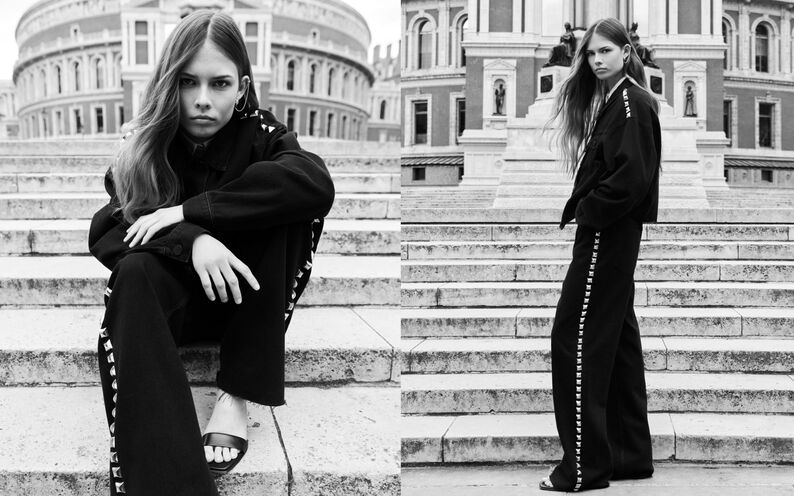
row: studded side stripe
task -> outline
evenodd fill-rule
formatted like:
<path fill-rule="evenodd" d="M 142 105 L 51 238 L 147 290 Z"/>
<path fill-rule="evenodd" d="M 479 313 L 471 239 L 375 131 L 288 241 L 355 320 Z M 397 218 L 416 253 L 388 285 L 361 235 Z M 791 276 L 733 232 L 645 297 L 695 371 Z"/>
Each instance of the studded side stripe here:
<path fill-rule="evenodd" d="M 573 491 L 579 491 L 582 483 L 581 458 L 581 445 L 582 439 L 581 435 L 582 421 L 582 351 L 585 320 L 588 307 L 594 273 L 597 258 L 600 239 L 600 232 L 596 232 L 594 241 L 593 250 L 586 283 L 582 309 L 579 321 L 579 326 L 576 356 L 576 374 L 575 397 L 576 423 L 576 454 L 575 458 L 576 466 L 576 481 Z"/>
<path fill-rule="evenodd" d="M 110 367 L 110 375 L 112 379 L 111 386 L 114 392 L 112 409 L 111 414 L 112 419 L 109 428 L 111 437 L 110 442 L 110 466 L 113 480 L 111 481 L 115 488 L 117 494 L 126 494 L 125 486 L 123 476 L 116 449 L 115 440 L 115 431 L 116 405 L 118 397 L 117 391 L 118 387 L 116 375 L 115 359 L 113 352 L 113 346 L 107 329 L 103 328 L 100 332 L 100 341 L 106 354 L 105 357 Z M 106 298 L 110 297 L 112 290 L 107 288 L 104 294 Z"/>
<path fill-rule="evenodd" d="M 314 227 L 322 221 L 318 218 L 312 221 L 311 230 L 312 235 L 311 248 L 309 252 L 308 258 L 305 262 L 302 267 L 297 270 L 293 283 L 291 293 L 286 306 L 284 317 L 285 321 L 288 321 L 294 309 L 297 296 L 296 290 L 301 284 L 301 279 L 308 276 L 313 265 L 313 258 L 317 247 L 319 234 Z"/>

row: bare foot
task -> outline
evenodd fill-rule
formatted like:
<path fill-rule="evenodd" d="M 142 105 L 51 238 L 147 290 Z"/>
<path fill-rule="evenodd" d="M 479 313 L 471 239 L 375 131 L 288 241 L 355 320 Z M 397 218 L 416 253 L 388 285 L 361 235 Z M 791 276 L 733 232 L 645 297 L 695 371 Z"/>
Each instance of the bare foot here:
<path fill-rule="evenodd" d="M 248 417 L 246 400 L 232 395 L 220 389 L 219 394 L 211 417 L 204 433 L 215 432 L 227 434 L 247 439 L 247 423 Z M 239 456 L 239 451 L 233 448 L 205 446 L 205 455 L 207 462 L 227 462 Z"/>

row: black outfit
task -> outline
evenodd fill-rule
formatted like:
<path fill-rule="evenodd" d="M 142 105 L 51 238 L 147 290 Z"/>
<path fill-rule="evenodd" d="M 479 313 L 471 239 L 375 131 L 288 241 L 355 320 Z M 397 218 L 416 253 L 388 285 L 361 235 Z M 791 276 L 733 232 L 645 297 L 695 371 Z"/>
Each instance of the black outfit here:
<path fill-rule="evenodd" d="M 216 385 L 234 395 L 265 405 L 284 404 L 284 336 L 295 304 L 307 283 L 324 220 L 333 202 L 334 186 L 322 159 L 300 148 L 295 136 L 265 110 L 243 116 L 236 114 L 213 138 L 207 147 L 194 148 L 180 136 L 173 140 L 168 151 L 169 161 L 178 178 L 185 221 L 158 232 L 152 240 L 131 249 L 122 241 L 129 225 L 121 216 L 110 170 L 104 179 L 111 201 L 93 216 L 88 240 L 91 253 L 112 271 L 105 294 L 106 309 L 99 341 L 100 376 L 111 435 L 110 494 L 193 496 L 218 495 L 206 461 L 190 387 L 176 347 L 193 341 L 220 341 L 220 364 Z M 251 269 L 261 288 L 255 292 L 238 274 L 243 302 L 235 305 L 229 292 L 229 303 L 208 301 L 190 261 L 193 241 L 206 232 L 224 244 Z"/>
<path fill-rule="evenodd" d="M 564 209 L 560 228 L 576 217 L 577 226 L 572 260 L 564 281 L 552 331 L 552 366 L 554 410 L 564 456 L 550 476 L 556 489 L 577 491 L 609 486 L 609 479 L 649 477 L 653 472 L 643 361 L 639 330 L 633 307 L 634 289 L 633 275 L 638 255 L 643 222 L 655 221 L 657 216 L 661 144 L 660 126 L 652 97 L 627 79 L 617 87 L 601 110 L 576 176 L 572 195 Z"/>

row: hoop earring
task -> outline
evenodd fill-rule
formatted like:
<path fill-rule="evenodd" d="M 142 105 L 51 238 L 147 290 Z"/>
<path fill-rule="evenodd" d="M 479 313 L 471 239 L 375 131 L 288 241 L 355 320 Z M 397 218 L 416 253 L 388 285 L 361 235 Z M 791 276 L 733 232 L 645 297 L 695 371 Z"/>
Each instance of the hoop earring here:
<path fill-rule="evenodd" d="M 244 103 L 243 105 L 239 110 L 237 107 L 237 103 L 238 103 L 240 99 L 238 98 L 235 102 L 234 109 L 238 112 L 240 112 L 245 109 L 246 105 L 247 105 L 248 91 L 249 87 L 246 88 Z"/>

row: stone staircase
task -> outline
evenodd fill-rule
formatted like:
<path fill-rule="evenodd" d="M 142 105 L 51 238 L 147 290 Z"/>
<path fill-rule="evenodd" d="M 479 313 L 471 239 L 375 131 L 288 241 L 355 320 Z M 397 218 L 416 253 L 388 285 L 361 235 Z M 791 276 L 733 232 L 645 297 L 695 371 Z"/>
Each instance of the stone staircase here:
<path fill-rule="evenodd" d="M 287 334 L 287 405 L 275 409 L 251 406 L 249 424 L 250 451 L 233 473 L 218 480 L 222 495 L 328 495 L 399 494 L 398 428 L 394 421 L 398 411 L 399 270 L 397 257 L 399 233 L 399 165 L 397 148 L 378 144 L 304 139 L 301 145 L 325 158 L 337 186 L 337 197 L 315 260 L 313 276 Z M 0 441 L 15 451 L 0 466 L 0 495 L 107 495 L 108 437 L 96 365 L 96 342 L 102 310 L 102 295 L 109 272 L 87 253 L 87 232 L 91 214 L 108 200 L 101 182 L 115 144 L 110 141 L 0 142 L 0 364 Z M 212 385 L 217 364 L 217 347 L 199 344 L 182 350 L 202 426 L 208 420 L 216 392 Z"/>
<path fill-rule="evenodd" d="M 407 210 L 403 203 L 402 248 L 402 466 L 453 466 L 457 463 L 557 462 L 561 455 L 553 414 L 550 366 L 550 331 L 561 284 L 570 259 L 575 225 L 559 230 L 552 212 L 514 211 L 495 209 L 464 209 L 435 212 L 421 204 Z M 636 279 L 635 303 L 642 335 L 655 459 L 683 463 L 794 463 L 794 211 L 790 202 L 779 201 L 763 221 L 763 211 L 753 211 L 661 212 L 666 221 L 645 226 Z M 759 207 L 746 200 L 742 207 Z"/>

